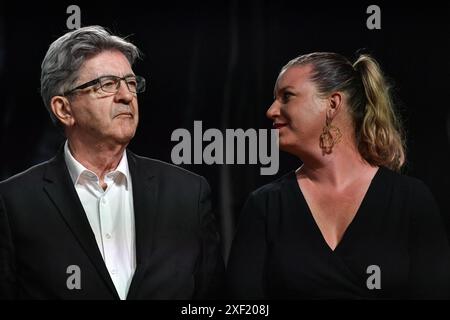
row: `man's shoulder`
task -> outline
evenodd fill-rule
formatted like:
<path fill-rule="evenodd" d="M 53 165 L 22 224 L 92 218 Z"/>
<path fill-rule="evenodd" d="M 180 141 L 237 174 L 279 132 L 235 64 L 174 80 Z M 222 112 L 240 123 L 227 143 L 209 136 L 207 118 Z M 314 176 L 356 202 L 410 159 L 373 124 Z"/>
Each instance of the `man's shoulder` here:
<path fill-rule="evenodd" d="M 193 172 L 170 163 L 165 162 L 161 160 L 156 159 L 137 155 L 131 152 L 127 151 L 130 155 L 130 157 L 136 161 L 143 170 L 150 171 L 164 178 L 170 178 L 188 180 L 204 180 L 206 181 L 204 177 Z"/>
<path fill-rule="evenodd" d="M 4 180 L 0 182 L 0 190 L 8 189 L 15 186 L 28 185 L 32 183 L 42 179 L 44 175 L 46 169 L 48 165 L 51 160 L 47 160 L 47 161 L 37 164 L 31 167 Z"/>

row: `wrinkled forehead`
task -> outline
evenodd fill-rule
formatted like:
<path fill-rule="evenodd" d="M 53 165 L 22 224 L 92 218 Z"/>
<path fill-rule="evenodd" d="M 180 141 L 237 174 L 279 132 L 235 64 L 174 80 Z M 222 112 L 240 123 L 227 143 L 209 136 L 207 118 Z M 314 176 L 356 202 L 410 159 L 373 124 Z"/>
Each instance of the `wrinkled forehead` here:
<path fill-rule="evenodd" d="M 108 75 L 112 75 L 122 77 L 134 74 L 132 70 L 131 66 L 128 60 L 124 54 L 116 50 L 112 51 L 108 50 L 109 51 L 103 51 L 91 57 L 87 58 L 80 68 L 79 73 L 79 77 L 80 79 L 84 78 L 87 79 L 99 77 Z"/>

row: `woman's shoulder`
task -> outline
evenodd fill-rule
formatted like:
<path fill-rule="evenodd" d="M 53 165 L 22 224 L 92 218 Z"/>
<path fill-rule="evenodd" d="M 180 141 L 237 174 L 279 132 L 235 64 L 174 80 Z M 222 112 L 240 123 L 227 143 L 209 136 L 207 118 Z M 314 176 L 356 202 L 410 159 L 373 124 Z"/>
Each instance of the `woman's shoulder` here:
<path fill-rule="evenodd" d="M 278 212 L 278 209 L 274 211 L 274 208 L 278 208 L 281 202 L 289 201 L 290 197 L 288 196 L 292 191 L 296 183 L 295 175 L 295 171 L 292 170 L 275 180 L 260 187 L 249 194 L 244 204 L 243 211 L 257 212 L 260 215 L 265 216 L 269 212 Z"/>
<path fill-rule="evenodd" d="M 394 188 L 398 190 L 410 193 L 411 192 L 418 192 L 416 191 L 422 192 L 427 191 L 428 193 L 429 188 L 423 181 L 418 178 L 404 174 L 406 173 L 397 172 L 385 167 L 380 167 L 380 179 L 386 183 L 391 183 Z"/>
<path fill-rule="evenodd" d="M 407 207 L 416 211 L 426 206 L 436 207 L 436 202 L 430 189 L 421 179 L 399 172 L 394 171 L 384 167 L 380 167 L 380 188 L 385 188 L 391 195 L 391 200 L 397 199 L 398 201 L 407 202 Z"/>
<path fill-rule="evenodd" d="M 295 183 L 295 172 L 296 171 L 292 170 L 275 180 L 260 187 L 252 192 L 251 191 L 250 197 L 254 197 L 258 198 L 271 196 L 272 195 L 276 195 L 284 191 L 291 186 L 294 181 Z"/>

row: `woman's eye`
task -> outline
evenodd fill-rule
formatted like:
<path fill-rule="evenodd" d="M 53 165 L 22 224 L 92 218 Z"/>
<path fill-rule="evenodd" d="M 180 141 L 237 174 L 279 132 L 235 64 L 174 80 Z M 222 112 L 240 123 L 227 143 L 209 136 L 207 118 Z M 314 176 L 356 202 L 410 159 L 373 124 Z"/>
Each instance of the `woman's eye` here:
<path fill-rule="evenodd" d="M 284 92 L 282 95 L 282 101 L 285 102 L 289 101 L 290 97 L 294 96 L 293 95 L 292 93 L 288 92 Z"/>

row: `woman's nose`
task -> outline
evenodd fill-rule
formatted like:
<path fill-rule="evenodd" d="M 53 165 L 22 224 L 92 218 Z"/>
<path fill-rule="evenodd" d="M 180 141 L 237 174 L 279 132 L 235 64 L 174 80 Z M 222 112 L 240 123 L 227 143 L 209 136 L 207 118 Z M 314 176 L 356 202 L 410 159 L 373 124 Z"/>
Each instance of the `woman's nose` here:
<path fill-rule="evenodd" d="M 266 116 L 270 119 L 274 120 L 275 118 L 279 116 L 280 112 L 280 110 L 279 103 L 275 100 L 269 108 L 266 113 Z"/>

